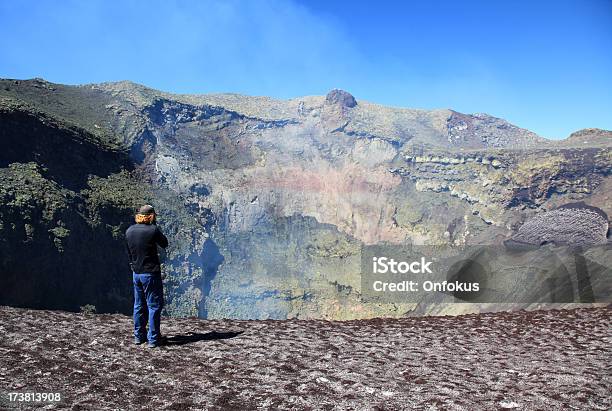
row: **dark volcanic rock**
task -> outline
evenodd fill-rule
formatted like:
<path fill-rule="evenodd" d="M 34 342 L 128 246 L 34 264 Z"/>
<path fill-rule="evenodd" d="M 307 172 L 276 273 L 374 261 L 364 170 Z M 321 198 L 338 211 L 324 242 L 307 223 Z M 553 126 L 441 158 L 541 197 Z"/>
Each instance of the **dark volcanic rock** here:
<path fill-rule="evenodd" d="M 349 93 L 343 90 L 337 89 L 332 89 L 326 96 L 325 100 L 327 104 L 338 104 L 343 107 L 347 107 L 349 108 L 356 107 L 357 103 L 354 97 Z"/>
<path fill-rule="evenodd" d="M 25 307 L 78 310 L 81 305 L 93 304 L 102 312 L 129 312 L 131 305 L 131 282 L 126 274 L 127 258 L 119 233 L 126 229 L 132 217 L 132 208 L 136 200 L 130 198 L 129 191 L 143 192 L 127 172 L 132 168 L 125 150 L 84 130 L 40 113 L 26 106 L 16 105 L 0 105 L 0 234 L 0 303 Z M 124 206 L 114 202 L 118 197 Z"/>
<path fill-rule="evenodd" d="M 89 176 L 94 175 L 105 177 L 122 169 L 130 169 L 131 165 L 126 151 L 116 145 L 101 141 L 95 136 L 83 129 L 65 124 L 53 118 L 24 107 L 0 105 L 0 151 L 2 155 L 0 159 L 0 167 L 4 168 L 13 163 L 18 162 L 25 163 L 34 161 L 46 169 L 51 179 L 63 186 L 73 190 L 85 187 Z"/>
<path fill-rule="evenodd" d="M 525 223 L 511 239 L 516 242 L 537 245 L 548 243 L 565 244 L 572 246 L 586 246 L 606 243 L 609 224 L 607 214 L 597 207 L 588 206 L 583 201 L 564 205 L 554 210 L 540 214 Z"/>
<path fill-rule="evenodd" d="M 312 320 L 266 321 L 206 321 L 194 319 L 163 319 L 162 332 L 169 337 L 170 345 L 153 350 L 132 345 L 130 317 L 118 315 L 82 315 L 63 312 L 37 311 L 0 307 L 0 378 L 4 392 L 61 392 L 64 397 L 58 409 L 156 409 L 179 410 L 202 409 L 479 409 L 502 409 L 507 408 L 553 410 L 561 408 L 603 410 L 611 408 L 609 364 L 612 349 L 606 340 L 609 335 L 610 308 L 602 308 L 397 319 L 380 319 L 339 322 Z"/>

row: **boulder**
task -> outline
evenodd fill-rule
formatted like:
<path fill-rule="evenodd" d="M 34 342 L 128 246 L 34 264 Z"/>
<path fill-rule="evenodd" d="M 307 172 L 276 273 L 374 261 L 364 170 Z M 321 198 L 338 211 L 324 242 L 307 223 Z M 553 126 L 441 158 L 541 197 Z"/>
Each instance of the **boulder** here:
<path fill-rule="evenodd" d="M 349 93 L 343 90 L 337 89 L 332 89 L 326 96 L 325 103 L 331 105 L 336 104 L 342 107 L 351 108 L 357 105 L 356 99 Z"/>

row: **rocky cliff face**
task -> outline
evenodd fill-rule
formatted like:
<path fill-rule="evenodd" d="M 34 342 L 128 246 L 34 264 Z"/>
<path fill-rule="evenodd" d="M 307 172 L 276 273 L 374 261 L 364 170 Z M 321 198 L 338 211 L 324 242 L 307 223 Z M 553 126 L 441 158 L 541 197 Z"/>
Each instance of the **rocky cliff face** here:
<path fill-rule="evenodd" d="M 323 317 L 341 319 L 380 316 L 401 316 L 415 309 L 414 304 L 368 304 L 361 301 L 360 264 L 362 246 L 381 243 L 400 244 L 443 244 L 450 247 L 504 243 L 529 219 L 569 202 L 583 201 L 610 214 L 612 210 L 611 186 L 612 158 L 610 138 L 606 132 L 581 132 L 562 142 L 553 142 L 486 114 L 467 115 L 448 110 L 417 110 L 389 108 L 358 100 L 345 91 L 334 90 L 325 97 L 311 96 L 284 101 L 227 94 L 197 96 L 171 95 L 126 82 L 71 87 L 40 81 L 0 81 L 3 112 L 13 120 L 1 122 L 3 174 L 10 175 L 40 168 L 41 184 L 54 183 L 67 213 L 78 215 L 90 227 L 95 222 L 108 238 L 103 254 L 115 275 L 112 285 L 130 276 L 118 251 L 122 231 L 129 222 L 131 210 L 145 198 L 161 210 L 160 224 L 173 240 L 166 257 L 168 313 L 176 315 L 247 318 Z M 2 203 L 2 223 L 26 238 L 26 205 Z M 11 255 L 33 249 L 11 240 L 4 231 L 1 239 L 12 246 L 2 255 L 3 278 L 18 278 Z M 70 219 L 54 217 L 41 230 L 46 259 L 56 255 L 54 229 Z M 34 122 L 54 121 L 72 137 L 58 138 Z M 94 239 L 81 234 L 73 238 L 61 230 L 74 244 L 82 257 Z M 34 266 L 22 269 L 34 278 L 56 278 L 58 274 Z M 31 201 L 40 209 L 54 203 L 36 189 Z M 72 259 L 48 262 L 60 272 L 73 271 Z M 15 196 L 24 189 L 13 179 L 5 196 Z M 7 292 L 16 293 L 14 280 Z M 421 306 L 418 312 L 435 312 Z M 29 299 L 16 304 L 33 305 Z M 25 114 L 32 122 L 20 119 Z"/>
<path fill-rule="evenodd" d="M 105 311 L 126 311 L 130 305 L 129 281 L 122 266 L 126 261 L 121 243 L 122 228 L 131 214 L 131 207 L 116 206 L 105 188 L 110 184 L 119 192 L 126 186 L 127 191 L 135 189 L 129 186 L 128 171 L 131 167 L 127 152 L 103 141 L 82 129 L 64 124 L 30 107 L 4 99 L 0 108 L 0 150 L 2 154 L 0 173 L 0 269 L 1 275 L 0 300 L 7 304 L 55 308 L 79 309 L 82 305 L 93 304 Z"/>

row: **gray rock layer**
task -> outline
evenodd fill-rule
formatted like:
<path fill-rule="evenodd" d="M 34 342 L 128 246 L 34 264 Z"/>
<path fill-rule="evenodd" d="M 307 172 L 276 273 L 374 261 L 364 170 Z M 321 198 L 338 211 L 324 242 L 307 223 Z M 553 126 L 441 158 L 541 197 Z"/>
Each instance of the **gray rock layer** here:
<path fill-rule="evenodd" d="M 512 238 L 516 241 L 534 245 L 541 245 L 547 243 L 566 244 L 572 246 L 586 246 L 602 244 L 606 244 L 609 227 L 609 223 L 606 213 L 599 208 L 587 206 L 583 203 L 570 203 L 551 211 L 539 214 L 525 223 Z"/>

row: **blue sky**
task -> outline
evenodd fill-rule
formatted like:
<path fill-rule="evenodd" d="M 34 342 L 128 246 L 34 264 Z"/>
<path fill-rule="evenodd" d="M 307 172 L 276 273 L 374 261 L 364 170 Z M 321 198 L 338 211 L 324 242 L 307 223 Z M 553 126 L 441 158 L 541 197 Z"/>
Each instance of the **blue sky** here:
<path fill-rule="evenodd" d="M 178 93 L 232 92 L 286 98 L 324 93 L 333 88 L 345 88 L 358 98 L 393 106 L 417 108 L 450 108 L 466 113 L 487 112 L 548 137 L 561 138 L 578 129 L 588 127 L 612 128 L 612 0 L 498 1 L 292 1 L 288 0 L 214 1 L 78 1 L 42 0 L 32 1 L 0 0 L 0 77 L 19 78 L 42 77 L 54 82 L 76 84 L 128 79 L 155 88 Z"/>

